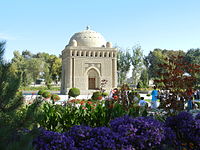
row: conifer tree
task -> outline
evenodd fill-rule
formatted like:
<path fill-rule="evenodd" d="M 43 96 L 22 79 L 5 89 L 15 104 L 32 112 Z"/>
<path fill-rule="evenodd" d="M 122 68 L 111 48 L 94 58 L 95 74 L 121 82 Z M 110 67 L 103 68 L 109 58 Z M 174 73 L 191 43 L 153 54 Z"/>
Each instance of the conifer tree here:
<path fill-rule="evenodd" d="M 4 112 L 4 113 L 16 110 L 22 103 L 23 99 L 22 95 L 19 92 L 18 94 L 18 90 L 20 83 L 20 76 L 18 75 L 14 75 L 10 70 L 10 68 L 11 64 L 4 61 L 3 56 L 5 50 L 5 46 L 6 42 L 0 42 L 0 112 Z"/>

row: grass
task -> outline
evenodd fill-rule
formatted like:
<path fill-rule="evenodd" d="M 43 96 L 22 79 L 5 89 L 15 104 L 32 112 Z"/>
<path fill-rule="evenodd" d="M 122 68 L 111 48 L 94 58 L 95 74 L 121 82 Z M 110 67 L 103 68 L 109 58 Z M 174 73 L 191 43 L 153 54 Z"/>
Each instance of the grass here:
<path fill-rule="evenodd" d="M 52 86 L 49 90 L 47 87 L 48 86 L 29 86 L 27 87 L 20 87 L 19 90 L 26 91 L 36 91 L 44 89 L 45 90 L 58 91 L 60 91 L 60 87 L 56 86 Z"/>
<path fill-rule="evenodd" d="M 151 99 L 145 99 L 145 101 L 150 102 L 151 102 Z M 160 102 L 159 98 L 157 101 L 158 102 Z"/>

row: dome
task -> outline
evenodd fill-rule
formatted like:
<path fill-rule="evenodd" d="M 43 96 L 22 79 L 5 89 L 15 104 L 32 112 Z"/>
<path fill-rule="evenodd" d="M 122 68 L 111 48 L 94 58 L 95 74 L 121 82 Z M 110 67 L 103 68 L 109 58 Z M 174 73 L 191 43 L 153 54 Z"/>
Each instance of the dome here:
<path fill-rule="evenodd" d="M 92 47 L 104 47 L 106 46 L 106 42 L 103 36 L 99 33 L 95 31 L 89 29 L 89 27 L 87 27 L 86 30 L 81 31 L 83 32 L 78 32 L 73 35 L 70 39 L 69 43 L 69 46 L 73 46 L 70 43 L 73 43 L 74 39 L 77 43 L 77 46 Z"/>

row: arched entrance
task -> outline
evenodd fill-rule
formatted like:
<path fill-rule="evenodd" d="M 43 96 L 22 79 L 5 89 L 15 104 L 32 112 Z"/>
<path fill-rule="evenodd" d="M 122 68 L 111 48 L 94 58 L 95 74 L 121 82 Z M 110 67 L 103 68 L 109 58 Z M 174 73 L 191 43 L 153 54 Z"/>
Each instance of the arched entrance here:
<path fill-rule="evenodd" d="M 88 73 L 88 89 L 90 90 L 99 89 L 99 75 L 97 71 L 93 68 L 92 68 L 89 70 L 88 71 L 87 75 Z"/>

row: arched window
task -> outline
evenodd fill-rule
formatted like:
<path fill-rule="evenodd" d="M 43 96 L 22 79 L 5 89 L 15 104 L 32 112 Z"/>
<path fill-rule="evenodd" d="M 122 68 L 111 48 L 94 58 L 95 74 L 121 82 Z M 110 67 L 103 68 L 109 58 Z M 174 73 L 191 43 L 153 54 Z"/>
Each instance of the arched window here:
<path fill-rule="evenodd" d="M 99 74 L 96 70 L 96 69 L 91 68 L 90 71 L 89 69 L 87 73 L 88 77 L 88 89 L 91 90 L 99 89 L 100 85 L 99 84 L 100 81 Z"/>
<path fill-rule="evenodd" d="M 99 57 L 102 57 L 103 53 L 101 52 L 100 51 Z"/>
<path fill-rule="evenodd" d="M 88 57 L 89 56 L 89 52 L 86 52 L 86 57 Z"/>

